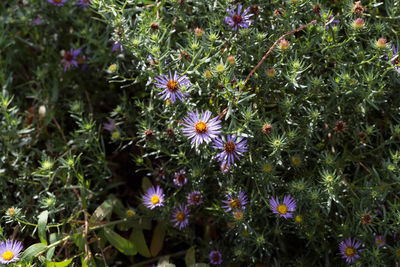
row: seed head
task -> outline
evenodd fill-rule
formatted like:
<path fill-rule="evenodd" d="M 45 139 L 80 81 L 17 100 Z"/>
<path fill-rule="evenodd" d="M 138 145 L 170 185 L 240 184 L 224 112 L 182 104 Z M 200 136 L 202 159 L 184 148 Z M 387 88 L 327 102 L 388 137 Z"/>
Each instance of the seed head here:
<path fill-rule="evenodd" d="M 273 126 L 270 124 L 265 124 L 262 128 L 262 133 L 267 134 L 271 134 L 273 129 Z"/>

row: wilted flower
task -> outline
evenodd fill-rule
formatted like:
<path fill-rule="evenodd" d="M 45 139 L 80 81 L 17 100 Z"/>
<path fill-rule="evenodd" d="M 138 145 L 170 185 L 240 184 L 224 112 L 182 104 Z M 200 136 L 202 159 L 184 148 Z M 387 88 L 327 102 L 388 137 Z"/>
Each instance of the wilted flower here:
<path fill-rule="evenodd" d="M 364 9 L 361 4 L 361 1 L 357 1 L 356 3 L 355 1 L 354 7 L 353 5 L 352 11 L 354 14 L 361 15 L 363 14 Z"/>
<path fill-rule="evenodd" d="M 182 186 L 187 183 L 187 179 L 185 175 L 186 173 L 187 172 L 183 169 L 181 170 L 180 171 L 175 173 L 175 179 L 173 181 L 176 185 L 181 187 Z"/>
<path fill-rule="evenodd" d="M 75 4 L 83 8 L 84 8 L 90 5 L 91 0 L 80 0 Z"/>
<path fill-rule="evenodd" d="M 180 90 L 184 87 L 186 88 L 191 86 L 190 82 L 185 75 L 181 76 L 179 76 L 175 71 L 173 76 L 170 71 L 169 75 L 169 79 L 166 75 L 161 75 L 157 77 L 153 78 L 158 82 L 154 84 L 156 85 L 155 86 L 161 89 L 163 89 L 163 91 L 159 93 L 159 94 L 163 100 L 170 99 L 173 104 L 176 100 L 177 97 L 179 100 L 183 100 L 185 98 L 185 94 Z"/>
<path fill-rule="evenodd" d="M 143 197 L 143 203 L 147 208 L 152 209 L 159 206 L 163 206 L 164 196 L 163 190 L 158 186 L 156 187 L 153 186 L 148 189 L 146 193 Z"/>
<path fill-rule="evenodd" d="M 280 203 L 278 197 L 273 198 L 273 196 L 270 200 L 270 205 L 273 212 L 273 213 L 278 214 L 282 217 L 287 218 L 291 218 L 293 215 L 294 210 L 295 212 L 296 202 L 290 195 L 285 195 L 282 203 Z"/>
<path fill-rule="evenodd" d="M 74 50 L 76 49 L 71 48 L 69 52 L 65 52 L 65 53 L 62 60 L 61 61 L 64 67 L 64 71 L 70 70 L 71 68 L 71 66 L 78 67 L 77 57 L 81 52 L 81 48 Z"/>
<path fill-rule="evenodd" d="M 215 265 L 223 263 L 222 262 L 222 256 L 220 252 L 215 250 L 213 251 L 211 251 L 209 255 L 210 263 Z"/>
<path fill-rule="evenodd" d="M 362 222 L 362 224 L 365 225 L 370 225 L 372 222 L 372 216 L 369 214 L 364 214 L 361 216 Z"/>
<path fill-rule="evenodd" d="M 197 27 L 198 28 L 195 28 L 194 32 L 197 37 L 201 37 L 202 36 L 204 32 L 201 28 Z"/>
<path fill-rule="evenodd" d="M 227 141 L 223 140 L 218 137 L 214 140 L 214 143 L 213 148 L 220 149 L 224 150 L 223 151 L 219 153 L 216 157 L 218 161 L 222 162 L 224 164 L 230 165 L 234 163 L 234 158 L 235 158 L 239 160 L 239 156 L 244 156 L 243 153 L 248 151 L 248 149 L 246 145 L 247 144 L 247 140 L 243 139 L 242 137 L 238 137 L 235 133 L 234 135 L 228 135 L 227 137 Z"/>
<path fill-rule="evenodd" d="M 189 193 L 187 197 L 187 201 L 189 205 L 196 206 L 200 205 L 202 202 L 202 198 L 203 198 L 200 192 L 198 191 L 194 191 L 190 193 Z"/>
<path fill-rule="evenodd" d="M 358 252 L 362 252 L 357 249 L 361 246 L 361 242 L 354 240 L 356 239 L 347 238 L 339 244 L 340 254 L 342 254 L 342 258 L 346 259 L 347 264 L 348 263 L 352 263 L 361 256 L 358 255 Z"/>
<path fill-rule="evenodd" d="M 175 210 L 173 214 L 173 219 L 170 221 L 175 223 L 174 226 L 180 228 L 178 229 L 182 229 L 189 225 L 189 210 L 186 206 L 182 205 L 179 205 Z"/>
<path fill-rule="evenodd" d="M 204 142 L 208 143 L 220 133 L 219 129 L 221 128 L 220 121 L 217 117 L 210 119 L 212 113 L 209 111 L 205 111 L 200 114 L 197 109 L 196 112 L 192 111 L 188 114 L 188 116 L 183 119 L 184 123 L 183 122 L 184 127 L 183 129 L 184 135 L 190 139 L 192 139 L 191 143 L 197 146 Z"/>
<path fill-rule="evenodd" d="M 226 213 L 227 212 L 234 210 L 232 209 L 240 209 L 244 210 L 246 205 L 248 204 L 248 200 L 246 195 L 245 194 L 242 190 L 239 190 L 238 194 L 228 194 L 227 196 L 227 200 L 223 200 L 221 201 L 227 205 L 222 206 L 223 210 L 224 208 Z"/>
<path fill-rule="evenodd" d="M 225 23 L 229 25 L 230 27 L 234 27 L 234 30 L 237 31 L 238 27 L 239 26 L 247 29 L 252 22 L 249 18 L 254 15 L 252 14 L 245 15 L 249 12 L 250 8 L 245 9 L 242 14 L 241 12 L 242 10 L 242 6 L 239 2 L 238 6 L 238 10 L 236 14 L 232 5 L 231 4 L 230 9 L 227 9 L 228 12 L 230 16 L 226 17 L 225 19 Z"/>
<path fill-rule="evenodd" d="M 268 134 L 272 133 L 273 127 L 271 124 L 267 123 L 268 124 L 263 125 L 262 129 L 262 133 L 267 134 Z"/>
<path fill-rule="evenodd" d="M 338 133 L 342 133 L 344 132 L 346 127 L 346 123 L 342 121 L 338 121 L 335 126 L 334 131 Z"/>
<path fill-rule="evenodd" d="M 236 62 L 236 60 L 234 56 L 229 56 L 228 55 L 227 60 L 230 65 L 234 65 Z"/>
<path fill-rule="evenodd" d="M 378 235 L 380 236 L 376 236 L 375 241 L 377 245 L 381 247 L 385 245 L 387 243 L 382 239 L 382 235 Z"/>
<path fill-rule="evenodd" d="M 48 0 L 49 3 L 51 3 L 56 6 L 63 6 L 65 2 L 66 4 L 67 0 Z"/>
<path fill-rule="evenodd" d="M 268 69 L 267 72 L 266 71 L 268 77 L 271 78 L 272 78 L 276 76 L 276 73 L 275 69 Z"/>
<path fill-rule="evenodd" d="M 13 240 L 7 240 L 0 243 L 0 262 L 3 264 L 9 264 L 9 263 L 17 261 L 19 258 L 22 247 L 21 242 Z"/>

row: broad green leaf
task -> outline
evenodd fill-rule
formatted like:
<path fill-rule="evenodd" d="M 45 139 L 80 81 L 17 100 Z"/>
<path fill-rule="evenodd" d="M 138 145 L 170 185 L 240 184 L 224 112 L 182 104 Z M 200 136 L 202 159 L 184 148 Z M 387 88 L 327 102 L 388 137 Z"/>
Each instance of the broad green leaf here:
<path fill-rule="evenodd" d="M 66 260 L 61 262 L 54 262 L 46 261 L 46 267 L 65 267 L 69 265 L 72 261 L 72 259 L 68 259 L 70 260 Z"/>
<path fill-rule="evenodd" d="M 196 263 L 195 258 L 195 247 L 193 246 L 187 250 L 185 257 L 185 263 L 187 267 L 189 267 L 195 264 Z"/>
<path fill-rule="evenodd" d="M 55 247 L 53 247 L 49 249 L 46 254 L 46 259 L 50 260 L 53 256 L 54 255 Z M 57 241 L 57 237 L 56 233 L 52 233 L 51 235 L 50 233 L 49 240 L 50 244 L 51 244 Z"/>
<path fill-rule="evenodd" d="M 115 203 L 115 200 L 109 199 L 105 201 L 98 207 L 97 207 L 90 219 L 89 222 L 92 223 L 101 221 L 109 215 L 111 214 L 113 207 Z"/>
<path fill-rule="evenodd" d="M 43 252 L 47 249 L 47 245 L 46 245 L 42 243 L 36 243 L 27 248 L 22 254 L 21 257 L 22 260 L 27 261 L 31 260 L 34 257 Z"/>
<path fill-rule="evenodd" d="M 133 229 L 129 239 L 136 247 L 139 253 L 140 254 L 145 257 L 151 257 L 151 255 L 148 247 L 142 230 L 140 229 Z"/>
<path fill-rule="evenodd" d="M 154 230 L 150 248 L 151 254 L 153 256 L 157 256 L 158 254 L 161 250 L 162 249 L 164 240 L 166 227 L 164 222 L 158 222 L 158 223 Z"/>
<path fill-rule="evenodd" d="M 40 240 L 43 244 L 47 245 L 46 229 L 48 218 L 48 210 L 44 211 L 38 216 L 38 233 Z"/>
<path fill-rule="evenodd" d="M 126 239 L 121 236 L 110 229 L 108 228 L 104 228 L 104 232 L 105 236 L 112 246 L 113 246 L 117 249 L 122 253 L 126 255 L 135 255 L 137 254 L 137 250 L 133 243 Z"/>

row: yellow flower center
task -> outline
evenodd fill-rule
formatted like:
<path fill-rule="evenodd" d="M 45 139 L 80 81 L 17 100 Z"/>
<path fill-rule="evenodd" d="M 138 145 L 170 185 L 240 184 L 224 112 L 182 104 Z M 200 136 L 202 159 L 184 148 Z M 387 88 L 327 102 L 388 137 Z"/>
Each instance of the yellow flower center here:
<path fill-rule="evenodd" d="M 3 260 L 7 261 L 11 260 L 14 256 L 14 253 L 11 251 L 6 251 L 2 256 Z"/>
<path fill-rule="evenodd" d="M 266 172 L 270 172 L 272 170 L 272 166 L 270 164 L 266 164 L 263 166 L 263 170 Z"/>
<path fill-rule="evenodd" d="M 345 251 L 344 252 L 347 257 L 353 257 L 356 253 L 354 248 L 350 246 L 351 247 L 346 247 Z"/>
<path fill-rule="evenodd" d="M 150 200 L 153 205 L 157 204 L 158 202 L 159 204 L 159 196 L 155 194 L 151 197 L 151 199 Z"/>
<path fill-rule="evenodd" d="M 288 210 L 288 206 L 284 204 L 280 205 L 278 205 L 277 210 L 279 213 L 284 215 L 286 214 Z"/>
<path fill-rule="evenodd" d="M 177 221 L 182 222 L 185 220 L 185 216 L 184 212 L 180 211 L 178 213 L 177 211 L 176 217 Z"/>
<path fill-rule="evenodd" d="M 174 92 L 178 90 L 178 82 L 174 80 L 169 80 L 167 84 L 167 88 L 169 91 Z"/>
<path fill-rule="evenodd" d="M 229 205 L 233 208 L 237 208 L 241 206 L 240 200 L 238 199 L 232 199 L 229 201 Z"/>
<path fill-rule="evenodd" d="M 236 147 L 234 142 L 230 141 L 226 143 L 224 148 L 225 152 L 229 153 L 233 153 L 234 152 Z"/>
<path fill-rule="evenodd" d="M 205 122 L 201 121 L 199 121 L 199 122 L 195 124 L 195 129 L 197 133 L 202 134 L 206 133 L 207 131 L 207 124 Z"/>
<path fill-rule="evenodd" d="M 295 219 L 297 223 L 301 223 L 303 219 L 302 216 L 298 215 L 295 217 Z"/>
<path fill-rule="evenodd" d="M 301 163 L 301 159 L 298 157 L 294 157 L 293 156 L 292 161 L 295 166 L 299 166 Z"/>

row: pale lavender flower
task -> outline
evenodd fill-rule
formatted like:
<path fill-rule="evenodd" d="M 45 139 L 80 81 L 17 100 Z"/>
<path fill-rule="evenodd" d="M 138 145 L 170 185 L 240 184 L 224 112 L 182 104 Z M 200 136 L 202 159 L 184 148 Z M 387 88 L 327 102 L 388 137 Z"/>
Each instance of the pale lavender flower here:
<path fill-rule="evenodd" d="M 161 95 L 161 99 L 165 100 L 170 98 L 172 104 L 175 102 L 177 97 L 180 101 L 184 99 L 186 94 L 182 93 L 181 89 L 184 87 L 186 88 L 191 86 L 190 82 L 185 75 L 181 76 L 179 76 L 175 71 L 173 76 L 170 71 L 169 74 L 169 78 L 165 75 L 161 75 L 157 77 L 153 78 L 158 82 L 154 84 L 156 85 L 154 86 L 164 90 L 157 95 Z"/>
<path fill-rule="evenodd" d="M 116 41 L 116 43 L 115 41 L 112 48 L 112 52 L 118 51 L 119 50 L 122 54 L 123 50 L 123 47 L 121 43 Z"/>
<path fill-rule="evenodd" d="M 115 129 L 116 124 L 115 124 L 114 120 L 110 120 L 112 119 L 108 120 L 108 122 L 104 123 L 103 128 L 104 129 L 111 132 Z"/>
<path fill-rule="evenodd" d="M 65 2 L 66 4 L 67 0 L 48 0 L 49 3 L 51 3 L 56 6 L 63 6 Z"/>
<path fill-rule="evenodd" d="M 210 263 L 214 265 L 221 264 L 222 262 L 222 256 L 220 252 L 216 250 L 212 251 L 211 251 L 209 255 Z"/>
<path fill-rule="evenodd" d="M 7 240 L 0 243 L 0 262 L 3 264 L 8 264 L 16 261 L 19 260 L 20 253 L 22 249 L 22 245 L 20 241 L 11 240 Z"/>
<path fill-rule="evenodd" d="M 221 201 L 227 205 L 222 206 L 223 210 L 224 208 L 226 213 L 227 212 L 234 210 L 232 209 L 240 209 L 244 210 L 246 205 L 248 204 L 248 200 L 246 194 L 241 190 L 240 189 L 238 194 L 228 194 L 227 196 L 227 200 L 223 200 Z"/>
<path fill-rule="evenodd" d="M 340 22 L 340 20 L 335 20 L 335 18 L 332 14 L 328 19 L 328 21 L 326 25 L 326 29 L 327 31 L 330 27 L 334 27 L 336 25 L 334 24 L 339 24 Z"/>
<path fill-rule="evenodd" d="M 200 192 L 198 191 L 194 191 L 190 193 L 189 193 L 187 197 L 187 201 L 189 205 L 196 206 L 200 205 L 202 202 L 202 196 Z"/>
<path fill-rule="evenodd" d="M 164 196 L 163 190 L 158 186 L 156 187 L 153 186 L 148 189 L 146 193 L 143 197 L 143 203 L 147 208 L 152 209 L 159 206 L 163 206 Z"/>
<path fill-rule="evenodd" d="M 189 222 L 189 208 L 183 205 L 179 205 L 175 210 L 173 214 L 173 219 L 170 221 L 174 223 L 174 226 L 179 228 L 180 230 L 188 226 Z"/>
<path fill-rule="evenodd" d="M 91 0 L 80 0 L 74 4 L 77 5 L 81 7 L 82 8 L 84 8 L 90 5 Z"/>
<path fill-rule="evenodd" d="M 173 181 L 177 186 L 181 187 L 185 184 L 187 183 L 186 172 L 183 168 L 182 170 L 179 170 L 181 171 L 175 173 L 175 177 Z"/>
<path fill-rule="evenodd" d="M 247 145 L 246 147 L 247 141 L 241 137 L 237 137 L 236 133 L 234 135 L 228 135 L 226 141 L 220 138 L 219 137 L 215 138 L 213 148 L 219 149 L 223 150 L 223 151 L 219 153 L 216 157 L 218 161 L 222 162 L 223 165 L 227 165 L 229 166 L 234 163 L 235 158 L 239 160 L 239 156 L 245 156 L 242 154 L 248 151 Z"/>
<path fill-rule="evenodd" d="M 249 12 L 250 8 L 251 7 L 249 7 L 242 12 L 244 13 L 241 13 L 242 9 L 242 6 L 239 2 L 238 7 L 238 9 L 237 14 L 234 10 L 233 6 L 231 4 L 230 9 L 226 9 L 230 16 L 226 17 L 225 19 L 225 23 L 229 25 L 230 27 L 234 27 L 234 30 L 237 31 L 238 27 L 239 26 L 247 29 L 252 22 L 249 18 L 254 15 L 252 14 L 246 14 Z"/>
<path fill-rule="evenodd" d="M 361 257 L 357 253 L 362 251 L 357 249 L 361 246 L 361 242 L 357 241 L 354 239 L 350 238 L 346 238 L 344 242 L 343 240 L 339 245 L 340 254 L 342 255 L 342 258 L 346 259 L 346 262 L 350 264 L 354 262 L 357 259 Z"/>
<path fill-rule="evenodd" d="M 43 23 L 44 21 L 42 18 L 38 17 L 37 17 L 32 21 L 33 25 L 39 25 Z"/>
<path fill-rule="evenodd" d="M 183 123 L 184 127 L 183 129 L 184 135 L 190 139 L 192 139 L 191 144 L 195 144 L 197 146 L 203 143 L 203 142 L 208 143 L 220 133 L 219 129 L 221 128 L 220 121 L 218 117 L 211 119 L 210 118 L 212 114 L 210 111 L 205 111 L 200 114 L 197 109 L 196 112 L 192 111 L 188 114 L 188 116 L 183 119 Z"/>
<path fill-rule="evenodd" d="M 296 201 L 289 195 L 285 195 L 282 203 L 280 203 L 278 197 L 273 198 L 273 196 L 270 200 L 270 206 L 273 212 L 273 213 L 278 214 L 286 219 L 292 217 L 295 210 L 296 205 Z"/>
<path fill-rule="evenodd" d="M 77 62 L 78 57 L 81 52 L 81 48 L 74 50 L 76 49 L 71 48 L 69 52 L 65 52 L 63 59 L 61 61 L 64 67 L 64 71 L 70 70 L 72 66 L 77 67 L 78 67 L 78 60 Z"/>
<path fill-rule="evenodd" d="M 385 245 L 386 243 L 384 239 L 383 241 L 382 235 L 378 235 L 377 237 L 376 235 L 375 241 L 377 245 L 381 247 Z"/>

